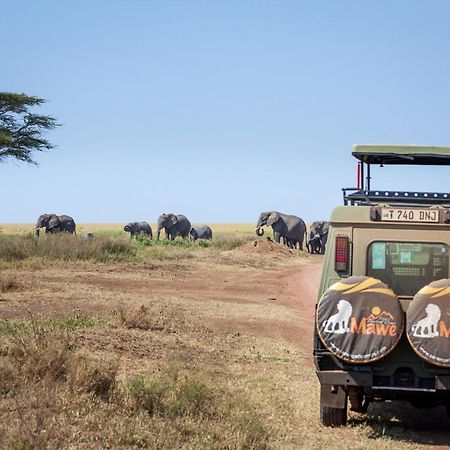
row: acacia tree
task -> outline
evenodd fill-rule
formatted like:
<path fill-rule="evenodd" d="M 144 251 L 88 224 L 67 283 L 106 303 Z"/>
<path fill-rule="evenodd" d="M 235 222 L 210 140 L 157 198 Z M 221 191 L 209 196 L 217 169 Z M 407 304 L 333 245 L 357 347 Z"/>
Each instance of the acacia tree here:
<path fill-rule="evenodd" d="M 8 158 L 12 158 L 32 164 L 37 164 L 33 157 L 34 152 L 50 149 L 55 147 L 43 137 L 45 131 L 52 129 L 58 126 L 56 119 L 50 116 L 36 114 L 29 112 L 32 107 L 39 106 L 46 102 L 43 98 L 16 93 L 0 92 L 0 163 Z"/>

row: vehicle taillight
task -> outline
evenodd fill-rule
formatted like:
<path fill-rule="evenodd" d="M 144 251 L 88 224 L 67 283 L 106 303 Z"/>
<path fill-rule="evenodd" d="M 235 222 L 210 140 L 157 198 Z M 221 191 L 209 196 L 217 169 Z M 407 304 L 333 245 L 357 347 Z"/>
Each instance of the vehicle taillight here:
<path fill-rule="evenodd" d="M 339 272 L 343 272 L 348 273 L 349 271 L 349 240 L 348 236 L 336 236 L 335 255 L 335 271 L 339 273 Z"/>

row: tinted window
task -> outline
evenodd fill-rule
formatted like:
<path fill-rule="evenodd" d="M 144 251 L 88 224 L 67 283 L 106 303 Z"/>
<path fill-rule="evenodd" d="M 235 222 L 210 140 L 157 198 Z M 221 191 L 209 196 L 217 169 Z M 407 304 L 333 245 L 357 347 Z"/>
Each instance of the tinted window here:
<path fill-rule="evenodd" d="M 372 276 L 381 280 L 387 284 L 397 295 L 406 296 L 413 296 L 424 286 L 432 281 L 444 278 L 448 278 L 449 264 L 448 247 L 443 244 L 417 243 L 397 242 L 375 242 L 369 245 L 368 252 L 368 266 L 367 275 Z"/>

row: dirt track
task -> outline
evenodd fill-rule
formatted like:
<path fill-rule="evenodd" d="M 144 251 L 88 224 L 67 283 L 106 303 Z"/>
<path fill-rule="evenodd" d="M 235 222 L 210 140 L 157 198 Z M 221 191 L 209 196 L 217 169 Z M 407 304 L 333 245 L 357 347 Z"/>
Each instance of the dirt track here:
<path fill-rule="evenodd" d="M 163 299 L 169 303 L 191 301 L 204 304 L 205 308 L 214 303 L 218 305 L 237 304 L 233 318 L 213 312 L 209 318 L 216 324 L 254 335 L 285 340 L 307 350 L 305 356 L 309 361 L 312 339 L 314 307 L 321 273 L 322 258 L 318 257 L 308 261 L 306 265 L 247 271 L 236 268 L 225 270 L 187 270 L 183 266 L 170 272 L 166 269 L 129 271 L 117 270 L 70 268 L 58 270 L 51 268 L 34 271 L 31 291 L 26 290 L 23 295 L 11 297 L 0 303 L 0 317 L 8 319 L 35 317 L 51 317 L 77 310 L 98 314 L 107 314 L 130 302 L 144 303 L 157 299 Z M 292 320 L 277 319 L 276 312 L 266 317 L 250 317 L 243 311 L 239 314 L 240 309 L 251 305 L 276 311 L 277 309 L 290 312 Z"/>
<path fill-rule="evenodd" d="M 297 317 L 294 321 L 287 323 L 285 321 L 276 323 L 268 320 L 250 321 L 243 319 L 239 321 L 233 321 L 233 327 L 253 335 L 269 337 L 277 340 L 282 339 L 298 345 L 303 358 L 308 365 L 312 365 L 312 347 L 314 320 L 314 311 L 320 279 L 322 265 L 321 260 L 316 260 L 311 265 L 294 269 L 281 269 L 274 273 L 260 272 L 255 275 L 255 279 L 247 280 L 253 286 L 251 291 L 252 297 L 251 301 L 255 302 L 282 305 L 294 311 Z M 232 302 L 238 299 L 229 297 Z"/>

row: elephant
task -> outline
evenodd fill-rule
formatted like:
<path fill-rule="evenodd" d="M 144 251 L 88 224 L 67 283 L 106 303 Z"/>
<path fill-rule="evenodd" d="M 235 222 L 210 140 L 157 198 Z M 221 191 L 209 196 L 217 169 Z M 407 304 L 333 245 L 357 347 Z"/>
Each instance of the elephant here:
<path fill-rule="evenodd" d="M 164 227 L 166 239 L 174 240 L 178 235 L 185 239 L 189 237 L 189 233 L 191 229 L 191 224 L 189 220 L 183 215 L 175 215 L 171 213 L 169 214 L 163 214 L 158 218 L 157 223 L 157 239 L 159 240 L 160 236 L 160 232 Z"/>
<path fill-rule="evenodd" d="M 73 218 L 69 216 L 65 215 L 59 216 L 55 214 L 41 214 L 38 219 L 35 228 L 35 234 L 38 238 L 40 229 L 45 227 L 46 231 L 46 234 L 51 233 L 58 233 L 63 232 L 67 233 L 76 234 L 76 225 Z"/>
<path fill-rule="evenodd" d="M 307 244 L 308 251 L 311 253 L 315 253 L 324 254 L 325 252 L 329 229 L 329 222 L 325 221 L 315 221 L 311 226 L 309 237 Z"/>
<path fill-rule="evenodd" d="M 130 233 L 130 239 L 138 235 L 143 235 L 148 237 L 152 240 L 152 231 L 151 227 L 147 222 L 143 221 L 141 222 L 131 222 L 125 225 L 124 227 L 124 231 Z"/>
<path fill-rule="evenodd" d="M 191 240 L 195 241 L 198 239 L 202 239 L 211 240 L 212 238 L 212 231 L 210 227 L 206 225 L 201 225 L 203 226 L 193 226 L 190 230 L 189 236 Z"/>
<path fill-rule="evenodd" d="M 261 237 L 264 233 L 264 230 L 260 227 L 267 226 L 272 226 L 275 241 L 280 243 L 281 238 L 291 248 L 295 247 L 298 242 L 300 250 L 303 250 L 303 243 L 306 231 L 306 226 L 304 221 L 299 217 L 292 215 L 288 215 L 275 211 L 269 212 L 262 212 L 256 225 L 256 234 Z"/>

